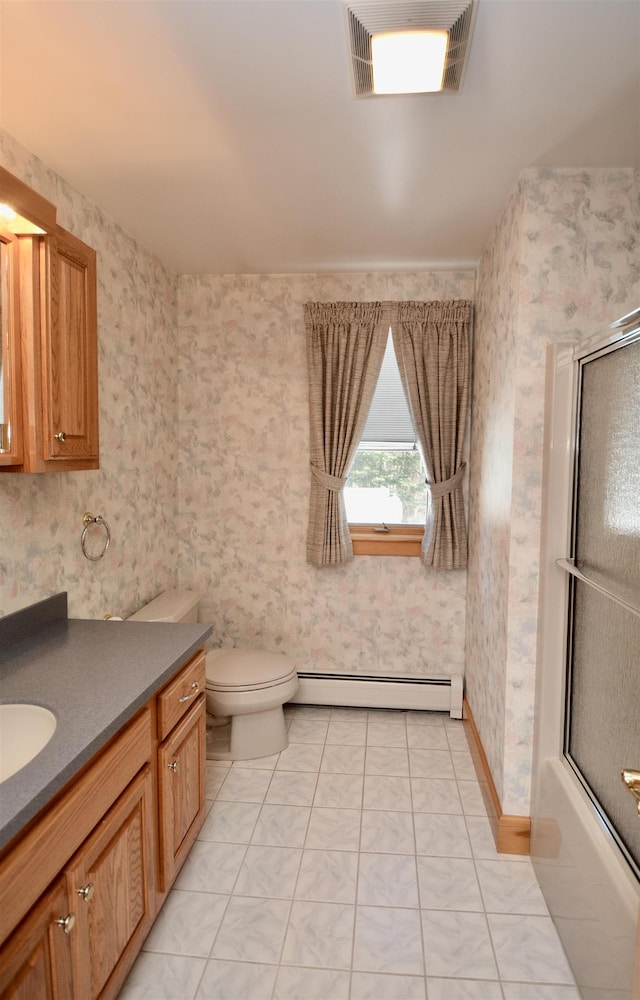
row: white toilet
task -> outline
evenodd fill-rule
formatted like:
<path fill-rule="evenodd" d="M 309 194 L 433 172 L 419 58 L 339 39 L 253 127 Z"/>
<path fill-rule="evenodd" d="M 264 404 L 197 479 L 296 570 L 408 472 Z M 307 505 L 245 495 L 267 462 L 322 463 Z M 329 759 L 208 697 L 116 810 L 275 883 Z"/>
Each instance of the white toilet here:
<path fill-rule="evenodd" d="M 242 760 L 272 755 L 284 749 L 288 744 L 283 708 L 283 704 L 293 697 L 298 687 L 298 676 L 295 668 L 285 654 L 263 650 L 242 648 L 214 649 L 206 655 L 206 700 L 208 714 L 207 758 Z M 197 622 L 199 595 L 187 590 L 167 590 L 130 617 L 129 621 Z"/>

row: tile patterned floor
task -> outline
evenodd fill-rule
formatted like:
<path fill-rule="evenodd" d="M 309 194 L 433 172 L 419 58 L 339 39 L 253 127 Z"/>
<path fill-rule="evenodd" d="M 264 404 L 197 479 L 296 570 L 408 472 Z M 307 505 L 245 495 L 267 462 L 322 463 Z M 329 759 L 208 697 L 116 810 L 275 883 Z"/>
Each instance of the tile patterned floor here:
<path fill-rule="evenodd" d="M 120 1000 L 422 1000 L 576 1000 L 580 996 L 528 858 L 497 855 L 462 724 L 439 713 L 373 711 L 311 707 L 287 708 L 290 744 L 284 752 L 269 758 L 222 765 L 208 762 L 208 814 L 200 834 L 120 994 Z"/>

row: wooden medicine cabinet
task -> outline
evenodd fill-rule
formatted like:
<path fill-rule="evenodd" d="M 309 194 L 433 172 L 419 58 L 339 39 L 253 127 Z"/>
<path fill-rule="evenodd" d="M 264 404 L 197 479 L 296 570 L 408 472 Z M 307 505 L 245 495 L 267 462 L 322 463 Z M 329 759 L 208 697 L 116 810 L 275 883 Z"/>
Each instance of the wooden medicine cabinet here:
<path fill-rule="evenodd" d="M 0 166 L 0 314 L 2 331 L 0 355 L 0 472 L 42 472 L 98 469 L 99 465 L 97 347 L 96 252 L 56 223 L 56 207 Z"/>

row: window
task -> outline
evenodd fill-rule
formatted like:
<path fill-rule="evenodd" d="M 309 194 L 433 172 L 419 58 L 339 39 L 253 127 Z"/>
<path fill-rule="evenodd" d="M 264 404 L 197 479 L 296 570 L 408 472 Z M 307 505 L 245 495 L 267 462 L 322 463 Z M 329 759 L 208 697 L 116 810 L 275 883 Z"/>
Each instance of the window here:
<path fill-rule="evenodd" d="M 344 492 L 346 510 L 356 554 L 375 554 L 398 549 L 397 554 L 418 554 L 425 522 L 427 495 L 425 480 L 426 472 L 417 444 L 416 436 L 403 388 L 390 329 L 386 349 L 372 404 Z"/>

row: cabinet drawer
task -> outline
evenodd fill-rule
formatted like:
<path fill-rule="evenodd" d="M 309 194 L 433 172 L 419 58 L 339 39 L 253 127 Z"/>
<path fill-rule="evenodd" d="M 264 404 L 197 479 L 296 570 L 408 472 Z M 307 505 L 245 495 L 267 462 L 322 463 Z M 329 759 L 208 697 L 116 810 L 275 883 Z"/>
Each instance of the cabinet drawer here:
<path fill-rule="evenodd" d="M 205 691 L 206 682 L 205 661 L 204 651 L 199 651 L 179 672 L 160 693 L 157 697 L 158 721 L 158 737 L 160 741 L 164 740 L 169 733 L 196 701 L 197 697 Z"/>

